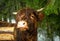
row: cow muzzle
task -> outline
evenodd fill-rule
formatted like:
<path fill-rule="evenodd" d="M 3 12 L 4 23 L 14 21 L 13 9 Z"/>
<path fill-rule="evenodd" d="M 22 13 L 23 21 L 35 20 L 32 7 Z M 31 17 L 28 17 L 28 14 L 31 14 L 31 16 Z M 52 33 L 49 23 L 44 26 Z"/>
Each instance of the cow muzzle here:
<path fill-rule="evenodd" d="M 22 31 L 24 31 L 28 29 L 28 25 L 26 21 L 18 21 L 17 25 L 17 29 L 18 28 Z"/>

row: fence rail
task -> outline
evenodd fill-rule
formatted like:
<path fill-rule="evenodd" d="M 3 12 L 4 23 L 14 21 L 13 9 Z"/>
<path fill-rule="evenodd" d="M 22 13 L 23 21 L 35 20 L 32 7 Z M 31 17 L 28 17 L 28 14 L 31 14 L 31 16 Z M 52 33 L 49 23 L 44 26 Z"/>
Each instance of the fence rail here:
<path fill-rule="evenodd" d="M 0 27 L 0 40 L 14 40 L 14 27 Z"/>

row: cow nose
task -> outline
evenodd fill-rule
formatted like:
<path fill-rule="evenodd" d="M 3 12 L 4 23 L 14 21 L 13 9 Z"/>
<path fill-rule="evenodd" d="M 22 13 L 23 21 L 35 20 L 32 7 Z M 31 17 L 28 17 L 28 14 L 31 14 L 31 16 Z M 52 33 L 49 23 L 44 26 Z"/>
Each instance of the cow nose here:
<path fill-rule="evenodd" d="M 26 27 L 27 26 L 27 22 L 25 21 L 19 21 L 17 25 L 18 28 L 22 27 Z"/>
<path fill-rule="evenodd" d="M 22 24 L 25 25 L 25 22 Z"/>

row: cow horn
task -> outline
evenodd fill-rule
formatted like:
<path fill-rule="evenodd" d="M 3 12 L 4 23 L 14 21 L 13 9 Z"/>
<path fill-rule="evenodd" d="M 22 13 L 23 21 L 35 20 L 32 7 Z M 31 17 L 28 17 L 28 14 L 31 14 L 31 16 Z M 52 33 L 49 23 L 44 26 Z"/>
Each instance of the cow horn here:
<path fill-rule="evenodd" d="M 40 8 L 42 9 L 38 9 L 37 12 L 39 12 L 43 10 L 45 8 Z"/>
<path fill-rule="evenodd" d="M 39 12 L 43 10 L 45 8 L 40 8 L 42 9 L 38 9 L 37 12 Z M 18 12 L 13 12 L 14 15 L 18 14 L 16 13 Z"/>
<path fill-rule="evenodd" d="M 14 15 L 18 14 L 16 13 L 18 12 L 13 12 Z"/>

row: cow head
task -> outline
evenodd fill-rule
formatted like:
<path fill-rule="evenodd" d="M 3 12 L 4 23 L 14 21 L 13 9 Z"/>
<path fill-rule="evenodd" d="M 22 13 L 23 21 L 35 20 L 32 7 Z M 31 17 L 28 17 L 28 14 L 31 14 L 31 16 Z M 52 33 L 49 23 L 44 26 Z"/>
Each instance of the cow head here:
<path fill-rule="evenodd" d="M 39 22 L 40 18 L 40 14 L 38 14 L 38 12 L 33 9 L 27 8 L 20 10 L 17 12 L 16 18 L 17 28 L 19 28 L 21 32 L 22 31 L 28 31 L 26 30 L 33 31 L 31 30 L 36 29 L 36 24 L 38 20 Z"/>

